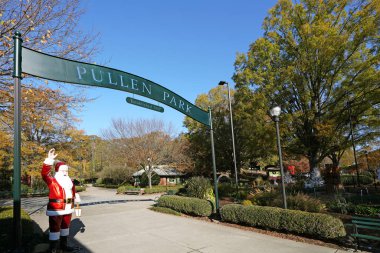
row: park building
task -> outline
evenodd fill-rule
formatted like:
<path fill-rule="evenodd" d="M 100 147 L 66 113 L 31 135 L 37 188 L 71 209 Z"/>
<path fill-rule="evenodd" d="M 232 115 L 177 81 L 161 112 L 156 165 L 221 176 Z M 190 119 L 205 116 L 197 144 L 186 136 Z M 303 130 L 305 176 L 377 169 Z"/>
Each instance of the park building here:
<path fill-rule="evenodd" d="M 159 185 L 168 186 L 172 186 L 183 183 L 187 175 L 181 172 L 180 172 L 175 168 L 171 166 L 167 165 L 154 165 L 153 168 L 153 173 L 157 174 L 159 176 L 160 180 Z M 141 180 L 142 175 L 146 172 L 143 168 L 132 175 L 134 180 L 135 184 L 138 184 Z"/>

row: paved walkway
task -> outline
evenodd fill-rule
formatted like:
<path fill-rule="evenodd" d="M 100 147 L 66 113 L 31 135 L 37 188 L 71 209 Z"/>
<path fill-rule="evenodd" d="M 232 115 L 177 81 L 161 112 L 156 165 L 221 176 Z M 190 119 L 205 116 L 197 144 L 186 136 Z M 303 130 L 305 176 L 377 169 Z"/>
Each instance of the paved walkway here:
<path fill-rule="evenodd" d="M 132 196 L 128 195 L 116 195 L 114 190 L 89 187 L 86 192 L 80 193 L 84 204 L 81 218 L 73 216 L 72 224 L 70 230 L 71 244 L 77 248 L 76 252 L 123 252 L 188 253 L 192 252 L 204 253 L 263 252 L 272 252 L 295 253 L 299 252 L 318 253 L 326 252 L 331 253 L 341 253 L 345 250 L 339 250 L 282 239 L 261 234 L 189 218 L 180 217 L 154 212 L 148 209 L 154 202 L 155 195 Z M 45 207 L 30 215 L 46 233 L 48 229 L 48 220 L 45 214 Z"/>

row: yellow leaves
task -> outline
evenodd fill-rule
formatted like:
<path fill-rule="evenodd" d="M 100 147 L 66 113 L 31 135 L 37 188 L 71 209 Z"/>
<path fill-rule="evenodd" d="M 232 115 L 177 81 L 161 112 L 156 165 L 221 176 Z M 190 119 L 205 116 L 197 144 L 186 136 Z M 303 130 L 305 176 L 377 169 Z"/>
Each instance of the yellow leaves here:
<path fill-rule="evenodd" d="M 309 23 L 306 23 L 302 25 L 301 28 L 302 34 L 305 34 L 306 35 L 311 33 L 312 32 L 311 27 Z"/>
<path fill-rule="evenodd" d="M 46 34 L 42 36 L 40 41 L 42 44 L 46 44 L 48 41 L 48 39 L 50 39 L 52 35 L 52 32 L 49 30 L 47 30 Z"/>
<path fill-rule="evenodd" d="M 322 123 L 317 123 L 315 127 L 317 131 L 317 136 L 322 137 L 331 138 L 331 136 L 334 136 L 334 132 L 336 132 L 335 126 L 336 126 L 335 122 L 334 122 L 331 120 L 327 120 Z"/>

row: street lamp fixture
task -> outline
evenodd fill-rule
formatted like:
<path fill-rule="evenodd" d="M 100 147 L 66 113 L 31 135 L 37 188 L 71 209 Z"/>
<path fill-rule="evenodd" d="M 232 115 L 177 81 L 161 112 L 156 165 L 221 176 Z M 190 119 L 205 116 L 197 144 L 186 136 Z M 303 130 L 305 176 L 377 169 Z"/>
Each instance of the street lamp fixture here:
<path fill-rule="evenodd" d="M 280 139 L 279 128 L 279 117 L 281 113 L 281 108 L 278 106 L 274 106 L 276 107 L 271 108 L 269 112 L 273 120 L 275 121 L 277 138 L 277 144 L 279 160 L 281 175 L 282 193 L 283 201 L 283 205 L 284 209 L 287 209 L 287 205 L 285 187 L 284 176 L 285 176 L 283 167 L 282 156 Z"/>
<path fill-rule="evenodd" d="M 229 83 L 224 81 L 220 81 L 218 85 L 222 86 L 226 85 L 228 90 L 228 99 L 229 105 L 230 119 L 231 131 L 232 139 L 233 155 L 234 169 L 235 175 L 236 193 L 236 198 L 238 195 L 238 173 L 236 159 L 235 143 L 234 136 L 233 118 L 232 113 L 232 109 L 230 92 Z"/>

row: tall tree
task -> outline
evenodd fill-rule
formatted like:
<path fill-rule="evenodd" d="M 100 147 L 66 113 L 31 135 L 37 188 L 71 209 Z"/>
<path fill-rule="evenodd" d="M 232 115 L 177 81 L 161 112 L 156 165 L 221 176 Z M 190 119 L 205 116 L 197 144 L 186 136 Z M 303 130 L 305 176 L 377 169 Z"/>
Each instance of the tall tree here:
<path fill-rule="evenodd" d="M 216 162 L 217 171 L 231 171 L 231 174 L 234 174 L 233 152 L 232 145 L 232 140 L 230 124 L 228 93 L 227 89 L 223 86 L 218 86 L 209 90 L 208 94 L 200 94 L 196 100 L 196 105 L 206 110 L 211 106 L 212 114 L 214 135 Z M 187 137 L 190 143 L 190 152 L 195 162 L 196 174 L 203 175 L 209 176 L 212 171 L 210 133 L 208 127 L 186 116 L 184 123 L 188 130 Z M 241 155 L 239 139 L 236 138 L 236 158 L 238 170 L 241 166 Z M 232 103 L 234 104 L 234 97 L 235 91 L 232 89 L 231 96 Z M 235 135 L 238 136 L 238 129 L 235 125 Z"/>
<path fill-rule="evenodd" d="M 269 103 L 266 97 L 261 93 L 256 93 L 247 87 L 246 86 L 242 86 L 237 89 L 235 94 L 234 113 L 235 127 L 237 135 L 237 141 L 240 147 L 240 155 L 242 160 L 246 165 L 250 162 L 256 162 L 260 165 L 276 164 L 278 160 L 277 156 L 276 141 L 276 136 L 274 124 L 268 113 Z M 281 129 L 285 128 L 281 125 Z"/>
<path fill-rule="evenodd" d="M 13 68 L 13 36 L 16 31 L 20 32 L 23 39 L 23 45 L 29 48 L 62 57 L 77 60 L 89 59 L 97 51 L 95 46 L 97 34 L 91 35 L 84 33 L 78 29 L 78 22 L 83 11 L 80 7 L 79 0 L 65 0 L 61 1 L 49 0 L 37 0 L 33 1 L 25 0 L 16 1 L 10 0 L 4 0 L 0 2 L 0 91 L 2 91 L 0 103 L 0 118 L 2 123 L 4 123 L 4 117 L 12 118 L 7 114 L 13 101 L 7 99 L 7 96 L 12 97 L 13 91 L 13 80 L 11 76 Z M 32 86 L 35 88 L 47 84 L 36 79 L 24 79 L 22 85 L 28 88 Z M 6 125 L 12 126 L 11 122 L 5 122 Z M 45 90 L 41 90 L 42 97 Z"/>
<path fill-rule="evenodd" d="M 125 168 L 129 168 L 133 173 L 138 168 L 144 169 L 147 175 L 150 189 L 152 185 L 151 181 L 154 165 L 173 165 L 177 167 L 191 166 L 191 162 L 188 157 L 186 152 L 187 150 L 186 146 L 187 142 L 181 138 L 174 138 L 174 132 L 171 126 L 166 124 L 162 120 L 148 119 L 142 119 L 134 121 L 126 121 L 122 119 L 114 119 L 110 128 L 103 131 L 103 137 L 109 141 L 110 149 L 114 154 L 114 161 L 112 166 L 123 164 Z"/>
<path fill-rule="evenodd" d="M 277 102 L 288 116 L 288 120 L 285 124 L 289 129 L 289 134 L 285 145 L 288 151 L 306 156 L 309 160 L 310 168 L 316 170 L 319 162 L 325 157 L 346 149 L 349 144 L 350 133 L 349 129 L 350 117 L 356 129 L 355 142 L 366 142 L 379 136 L 380 91 L 379 87 L 380 77 L 379 35 L 380 27 L 379 0 L 348 0 L 340 1 L 300 0 L 297 4 L 290 0 L 280 0 L 270 11 L 263 25 L 265 32 L 263 37 L 251 44 L 248 54 L 238 54 L 235 65 L 236 70 L 234 77 L 237 87 L 250 86 L 257 92 L 261 93 L 271 101 Z"/>
<path fill-rule="evenodd" d="M 65 0 L 61 1 L 51 0 L 36 0 L 32 1 L 26 0 L 15 1 L 11 0 L 1 0 L 0 5 L 0 131 L 3 140 L 12 140 L 13 130 L 13 80 L 11 76 L 13 68 L 13 36 L 16 31 L 20 31 L 23 41 L 23 45 L 29 48 L 62 57 L 78 60 L 88 59 L 97 51 L 95 46 L 97 34 L 90 35 L 78 30 L 78 22 L 83 11 L 80 7 L 80 0 Z M 40 163 L 42 157 L 46 152 L 46 147 L 50 145 L 55 146 L 59 143 L 67 142 L 70 138 L 75 120 L 71 111 L 78 108 L 86 100 L 85 96 L 74 94 L 67 95 L 63 90 L 48 88 L 47 82 L 25 76 L 22 82 L 22 141 L 22 170 L 33 171 Z M 11 164 L 8 156 L 12 157 L 11 143 L 0 146 L 0 154 L 7 154 L 1 156 L 2 162 L 1 169 L 7 169 Z"/>

